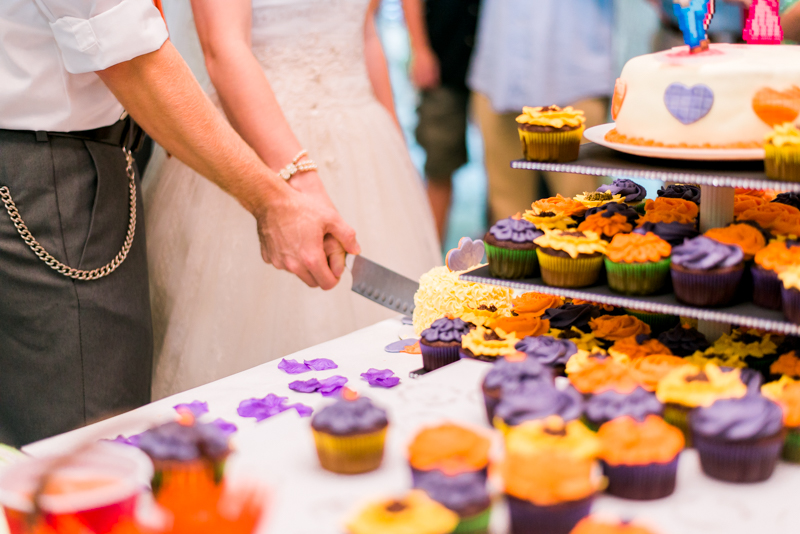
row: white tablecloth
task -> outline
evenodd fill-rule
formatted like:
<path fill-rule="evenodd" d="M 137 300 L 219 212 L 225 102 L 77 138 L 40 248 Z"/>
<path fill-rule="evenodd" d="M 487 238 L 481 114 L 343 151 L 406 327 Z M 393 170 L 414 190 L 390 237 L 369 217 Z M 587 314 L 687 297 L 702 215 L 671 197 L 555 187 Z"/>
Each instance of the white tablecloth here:
<path fill-rule="evenodd" d="M 222 417 L 240 427 L 234 439 L 237 452 L 228 465 L 231 478 L 256 478 L 272 490 L 269 517 L 259 534 L 342 534 L 342 523 L 366 500 L 401 493 L 410 488 L 410 475 L 405 457 L 405 446 L 422 425 L 448 419 L 487 427 L 479 383 L 489 366 L 482 362 L 462 361 L 415 379 L 408 378 L 409 372 L 421 367 L 420 355 L 386 353 L 383 348 L 408 330 L 397 320 L 390 320 L 289 356 L 300 361 L 323 357 L 336 361 L 339 369 L 291 376 L 277 369 L 278 360 L 180 394 L 99 423 L 24 447 L 27 454 L 40 455 L 63 451 L 87 440 L 139 433 L 151 425 L 174 417 L 173 405 L 194 400 L 208 401 L 211 419 Z M 686 451 L 681 456 L 677 491 L 671 497 L 651 502 L 633 502 L 605 496 L 598 498 L 594 508 L 624 518 L 641 520 L 662 534 L 794 534 L 800 531 L 800 516 L 797 512 L 800 489 L 800 467 L 781 462 L 771 480 L 760 484 L 738 485 L 719 482 L 702 475 L 695 451 Z M 310 431 L 310 418 L 300 418 L 294 410 L 288 411 L 259 423 L 239 417 L 235 411 L 241 400 L 274 393 L 319 409 L 333 401 L 318 394 L 302 394 L 288 390 L 288 383 L 296 379 L 322 378 L 336 374 L 349 377 L 348 385 L 390 411 L 390 428 L 383 466 L 375 472 L 354 476 L 338 476 L 319 468 Z M 393 389 L 371 388 L 358 376 L 370 368 L 393 369 L 402 382 Z M 496 505 L 492 527 L 497 534 L 505 531 L 506 513 L 502 505 Z"/>

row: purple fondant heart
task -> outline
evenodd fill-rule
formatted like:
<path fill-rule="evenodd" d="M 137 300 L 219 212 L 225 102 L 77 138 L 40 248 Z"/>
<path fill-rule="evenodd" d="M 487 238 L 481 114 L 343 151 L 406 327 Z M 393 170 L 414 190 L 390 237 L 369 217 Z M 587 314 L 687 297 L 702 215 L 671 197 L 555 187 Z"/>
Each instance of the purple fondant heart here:
<path fill-rule="evenodd" d="M 483 258 L 485 251 L 484 243 L 481 239 L 473 240 L 467 237 L 462 237 L 457 248 L 449 251 L 446 256 L 446 265 L 452 271 L 463 271 L 480 264 Z"/>
<path fill-rule="evenodd" d="M 708 86 L 701 84 L 695 85 L 690 88 L 680 83 L 673 83 L 667 87 L 664 96 L 664 102 L 671 115 L 685 125 L 691 124 L 698 121 L 708 114 L 713 105 L 714 99 L 714 95 L 712 91 Z"/>

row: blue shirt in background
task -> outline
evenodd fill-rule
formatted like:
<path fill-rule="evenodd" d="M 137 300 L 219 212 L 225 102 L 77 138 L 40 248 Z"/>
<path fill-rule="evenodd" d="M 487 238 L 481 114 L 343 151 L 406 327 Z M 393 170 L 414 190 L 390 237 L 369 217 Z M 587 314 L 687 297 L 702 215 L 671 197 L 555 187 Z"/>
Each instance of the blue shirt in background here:
<path fill-rule="evenodd" d="M 481 9 L 474 53 L 468 78 L 469 88 L 487 96 L 496 112 L 518 112 L 525 106 L 567 105 L 586 98 L 611 95 L 614 83 L 614 59 L 612 39 L 613 25 L 613 0 L 484 0 Z"/>

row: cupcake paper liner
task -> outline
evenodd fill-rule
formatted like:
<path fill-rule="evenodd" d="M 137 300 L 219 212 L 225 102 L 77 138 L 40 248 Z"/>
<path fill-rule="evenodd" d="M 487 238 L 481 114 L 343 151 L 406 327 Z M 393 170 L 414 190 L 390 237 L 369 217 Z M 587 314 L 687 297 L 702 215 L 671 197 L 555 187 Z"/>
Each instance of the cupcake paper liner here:
<path fill-rule="evenodd" d="M 608 494 L 627 499 L 636 500 L 651 500 L 663 498 L 672 494 L 675 489 L 679 455 L 670 462 L 666 463 L 655 463 L 644 465 L 622 465 L 614 466 L 602 461 L 603 471 L 608 480 L 608 485 L 604 491 Z"/>
<path fill-rule="evenodd" d="M 518 250 L 508 249 L 492 245 L 488 243 L 484 243 L 489 265 L 490 275 L 505 279 L 516 279 L 534 277 L 539 276 L 539 265 L 535 247 L 529 250 Z"/>
<path fill-rule="evenodd" d="M 455 362 L 459 360 L 460 345 L 456 344 L 449 346 L 430 346 L 420 341 L 420 349 L 422 357 L 423 367 L 426 371 L 431 371 Z"/>
<path fill-rule="evenodd" d="M 781 290 L 782 308 L 785 317 L 794 324 L 800 324 L 800 291 L 794 288 L 787 289 L 783 286 Z"/>
<path fill-rule="evenodd" d="M 484 403 L 488 422 L 492 426 L 495 410 L 501 399 L 501 389 L 500 387 L 490 390 L 483 389 Z"/>
<path fill-rule="evenodd" d="M 785 181 L 791 181 L 795 182 L 800 181 L 800 147 L 796 146 L 790 146 L 777 147 L 770 143 L 765 144 L 765 172 L 767 177 L 771 179 Z"/>
<path fill-rule="evenodd" d="M 689 412 L 691 411 L 691 408 L 682 405 L 671 403 L 666 403 L 664 406 L 664 410 L 663 417 L 666 422 L 679 429 L 683 433 L 685 441 L 685 447 L 688 448 L 692 447 L 692 434 L 688 419 Z"/>
<path fill-rule="evenodd" d="M 221 483 L 224 472 L 225 460 L 214 462 L 202 458 L 186 462 L 171 460 L 166 461 L 160 460 L 154 460 L 154 474 L 151 485 L 154 494 L 158 494 L 159 490 L 168 482 L 174 487 L 181 486 L 187 488 L 206 483 L 210 480 L 217 484 Z"/>
<path fill-rule="evenodd" d="M 780 432 L 774 436 L 758 440 L 749 440 L 734 442 L 704 437 L 698 434 L 694 436 L 694 442 L 699 454 L 702 470 L 710 477 L 728 482 L 745 483 L 760 482 L 768 479 L 772 474 L 779 458 L 784 444 L 784 433 Z"/>
<path fill-rule="evenodd" d="M 650 326 L 652 337 L 656 337 L 657 335 L 674 327 L 680 323 L 680 318 L 677 316 L 665 314 L 645 312 L 626 308 L 623 311 L 641 320 Z"/>
<path fill-rule="evenodd" d="M 782 458 L 787 461 L 795 463 L 800 463 L 800 428 L 788 428 L 782 450 Z"/>
<path fill-rule="evenodd" d="M 640 263 L 618 263 L 604 258 L 609 288 L 617 292 L 632 295 L 647 295 L 655 293 L 664 287 L 669 277 L 670 269 L 670 258 L 665 258 L 658 262 Z"/>
<path fill-rule="evenodd" d="M 452 534 L 483 534 L 489 531 L 488 530 L 491 516 L 491 506 L 485 510 L 485 511 L 475 515 L 467 517 L 461 517 L 460 521 L 455 530 L 452 531 Z"/>
<path fill-rule="evenodd" d="M 781 310 L 781 282 L 778 277 L 777 273 L 761 268 L 760 266 L 754 265 L 751 269 L 753 284 L 752 301 L 758 306 L 769 309 L 777 310 Z"/>
<path fill-rule="evenodd" d="M 589 515 L 595 495 L 576 501 L 570 501 L 548 506 L 539 506 L 529 501 L 519 499 L 507 494 L 510 516 L 510 534 L 568 534 L 580 520 Z"/>
<path fill-rule="evenodd" d="M 378 430 L 354 435 L 338 436 L 324 432 L 320 432 L 312 429 L 319 459 L 323 468 L 332 472 L 342 474 L 356 474 L 368 472 L 377 469 L 382 463 L 387 427 Z"/>
<path fill-rule="evenodd" d="M 686 304 L 702 307 L 722 306 L 731 302 L 735 296 L 738 286 L 743 274 L 744 268 L 742 266 L 734 270 L 721 272 L 713 270 L 705 271 L 689 272 L 678 270 L 674 267 L 670 268 L 674 292 L 677 299 Z"/>
<path fill-rule="evenodd" d="M 550 255 L 537 248 L 537 253 L 543 281 L 550 286 L 570 288 L 589 286 L 597 282 L 603 265 L 603 256 L 584 258 L 558 257 Z"/>
<path fill-rule="evenodd" d="M 554 132 L 530 132 L 518 128 L 524 158 L 529 161 L 552 162 L 557 162 L 561 163 L 573 161 L 578 158 L 580 145 L 585 127 L 582 126 L 574 130 Z"/>

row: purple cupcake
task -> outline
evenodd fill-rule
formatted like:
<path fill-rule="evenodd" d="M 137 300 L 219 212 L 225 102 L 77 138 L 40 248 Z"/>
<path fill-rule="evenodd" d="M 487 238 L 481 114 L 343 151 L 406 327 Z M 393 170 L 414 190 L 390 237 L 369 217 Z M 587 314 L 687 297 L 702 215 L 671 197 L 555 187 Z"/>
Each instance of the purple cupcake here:
<path fill-rule="evenodd" d="M 424 369 L 431 371 L 459 360 L 459 350 L 461 346 L 461 338 L 475 327 L 459 318 L 444 317 L 436 320 L 425 330 L 421 333 L 420 346 Z"/>
<path fill-rule="evenodd" d="M 744 254 L 741 248 L 735 245 L 727 245 L 703 236 L 698 236 L 672 249 L 671 270 L 674 291 L 677 299 L 686 304 L 703 307 L 724 306 L 732 301 L 744 271 Z"/>
<path fill-rule="evenodd" d="M 576 354 L 578 350 L 576 344 L 567 339 L 559 339 L 548 336 L 530 336 L 524 338 L 515 345 L 516 350 L 523 352 L 531 358 L 535 359 L 540 363 L 545 366 L 553 369 L 555 375 L 564 376 L 564 370 L 567 362 L 572 355 Z"/>
<path fill-rule="evenodd" d="M 591 429 L 596 430 L 604 423 L 622 416 L 629 416 L 642 423 L 648 415 L 662 415 L 664 407 L 654 394 L 638 386 L 632 393 L 621 393 L 614 390 L 608 390 L 592 396 L 586 401 L 584 409 L 584 421 Z"/>
<path fill-rule="evenodd" d="M 479 472 L 468 472 L 451 476 L 437 470 L 433 470 L 419 477 L 414 486 L 426 492 L 430 498 L 459 515 L 460 521 L 454 532 L 469 534 L 487 533 L 490 521 L 491 507 L 491 500 L 486 485 L 486 478 Z"/>
<path fill-rule="evenodd" d="M 596 207 L 590 208 L 585 212 L 585 217 L 588 217 L 597 213 L 605 213 L 607 217 L 610 217 L 617 214 L 624 215 L 629 223 L 634 224 L 638 219 L 640 215 L 635 209 L 624 203 L 610 202 Z"/>
<path fill-rule="evenodd" d="M 690 201 L 699 205 L 701 198 L 701 190 L 699 186 L 688 184 L 672 184 L 660 188 L 657 192 L 657 197 L 670 198 L 676 198 Z"/>
<path fill-rule="evenodd" d="M 696 329 L 687 325 L 678 325 L 673 328 L 664 332 L 658 336 L 658 341 L 667 347 L 674 355 L 683 357 L 690 356 L 698 351 L 703 352 L 709 348 L 711 344 L 703 334 Z"/>
<path fill-rule="evenodd" d="M 487 416 L 489 423 L 493 421 L 495 409 L 506 390 L 515 391 L 528 382 L 542 382 L 553 383 L 553 375 L 551 369 L 543 365 L 535 358 L 527 356 L 521 359 L 514 358 L 510 359 L 499 357 L 483 380 L 482 388 Z"/>
<path fill-rule="evenodd" d="M 536 252 L 537 246 L 533 241 L 544 234 L 530 222 L 522 219 L 508 218 L 500 220 L 490 228 L 484 237 L 484 242 L 491 276 L 507 279 L 515 279 L 538 276 L 539 272 L 538 258 Z"/>
<path fill-rule="evenodd" d="M 621 195 L 624 202 L 632 206 L 637 206 L 645 201 L 646 193 L 646 189 L 642 186 L 628 179 L 620 178 L 622 179 L 614 179 L 611 185 L 602 185 L 596 189 L 597 192 L 607 192 L 613 195 Z"/>
<path fill-rule="evenodd" d="M 661 222 L 646 222 L 639 227 L 634 229 L 633 233 L 644 235 L 651 232 L 667 242 L 674 247 L 681 245 L 688 239 L 694 238 L 698 236 L 699 232 L 694 224 L 674 222 L 667 223 Z"/>
<path fill-rule="evenodd" d="M 549 416 L 558 415 L 566 422 L 580 418 L 583 412 L 583 397 L 574 387 L 570 386 L 563 390 L 559 390 L 554 385 L 539 381 L 523 383 L 513 390 L 507 389 L 503 391 L 503 395 L 495 410 L 494 421 L 496 426 L 516 426 L 526 421 L 543 419 Z"/>
<path fill-rule="evenodd" d="M 573 326 L 587 333 L 592 330 L 589 326 L 589 322 L 601 314 L 591 303 L 577 305 L 573 304 L 565 304 L 556 308 L 548 308 L 541 318 L 548 320 L 551 328 L 562 330 L 568 330 Z"/>
<path fill-rule="evenodd" d="M 713 478 L 730 482 L 758 482 L 766 480 L 770 477 L 780 456 L 784 438 L 782 410 L 777 404 L 759 394 L 751 393 L 741 398 L 718 400 L 708 407 L 697 408 L 690 413 L 689 420 L 693 434 L 693 442 L 698 451 L 703 471 Z"/>

